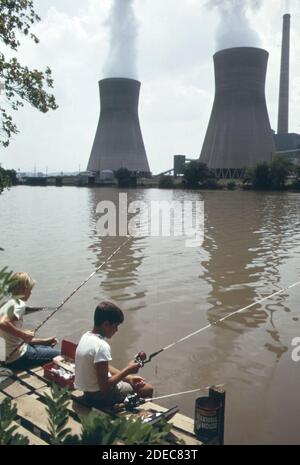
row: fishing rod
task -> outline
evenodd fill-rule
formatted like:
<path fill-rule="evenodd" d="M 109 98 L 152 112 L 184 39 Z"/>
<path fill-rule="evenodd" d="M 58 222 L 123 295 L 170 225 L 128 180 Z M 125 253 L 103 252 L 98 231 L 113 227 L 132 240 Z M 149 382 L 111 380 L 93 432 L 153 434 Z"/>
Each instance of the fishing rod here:
<path fill-rule="evenodd" d="M 98 271 L 102 268 L 131 240 L 131 236 L 130 236 L 103 262 L 101 264 L 95 271 L 91 273 L 89 277 L 86 279 L 67 296 L 58 307 L 56 307 L 54 311 L 38 325 L 34 331 L 35 332 L 36 332 L 55 314 L 81 289 Z"/>
<path fill-rule="evenodd" d="M 129 236 L 106 260 L 102 262 L 100 266 L 96 268 L 96 270 L 90 274 L 90 276 L 86 279 L 77 287 L 56 307 L 55 308 L 53 312 L 48 316 L 36 327 L 34 331 L 33 330 L 34 334 L 35 335 L 37 331 L 59 311 L 83 286 L 102 268 L 125 246 L 131 239 L 133 237 Z M 23 341 L 20 345 L 15 348 L 13 352 L 9 355 L 8 359 L 12 357 L 17 350 L 21 347 L 24 342 Z M 45 308 L 46 309 L 48 307 L 43 307 L 43 309 Z"/>
<path fill-rule="evenodd" d="M 256 301 L 249 305 L 231 313 L 222 318 L 219 319 L 201 328 L 194 332 L 189 334 L 186 336 L 151 354 L 150 354 L 148 358 L 145 352 L 139 352 L 135 358 L 135 360 L 142 368 L 146 364 L 152 361 L 153 358 L 157 356 L 163 352 L 168 350 L 180 343 L 212 327 L 217 325 L 222 322 L 237 314 L 244 312 L 244 311 L 253 307 L 265 301 L 270 299 L 275 296 L 283 293 L 288 290 L 300 285 L 300 281 L 297 282 L 261 299 Z"/>
<path fill-rule="evenodd" d="M 211 389 L 212 387 L 215 388 L 222 388 L 226 385 L 224 384 L 220 384 L 218 385 L 202 387 L 197 389 L 186 391 L 170 394 L 158 397 L 148 398 L 150 399 L 145 399 L 146 402 L 149 402 L 164 399 L 172 397 L 176 397 L 189 394 L 198 392 Z"/>
<path fill-rule="evenodd" d="M 153 401 L 165 399 L 173 397 L 178 397 L 180 396 L 208 390 L 212 388 L 218 389 L 219 388 L 223 388 L 226 384 L 218 384 L 220 385 L 208 386 L 199 388 L 192 390 L 181 392 L 166 395 L 158 397 L 148 398 L 145 399 L 140 397 L 137 393 L 127 395 L 127 396 L 122 404 L 119 404 L 123 407 L 128 411 L 132 412 L 138 407 L 148 402 L 153 402 Z"/>

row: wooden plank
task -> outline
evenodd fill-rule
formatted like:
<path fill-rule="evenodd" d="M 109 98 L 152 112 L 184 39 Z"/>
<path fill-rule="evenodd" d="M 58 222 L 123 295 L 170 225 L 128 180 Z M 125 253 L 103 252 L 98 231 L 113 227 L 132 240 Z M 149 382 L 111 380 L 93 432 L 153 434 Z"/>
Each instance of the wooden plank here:
<path fill-rule="evenodd" d="M 224 445 L 224 440 L 225 418 L 225 410 L 226 392 L 224 388 L 222 387 L 211 387 L 209 391 L 209 397 L 214 401 L 220 404 L 220 409 L 218 413 L 218 439 L 217 444 L 222 445 Z"/>
<path fill-rule="evenodd" d="M 25 371 L 18 374 L 18 379 L 22 380 L 23 382 L 27 384 L 33 389 L 39 389 L 46 386 L 47 385 L 45 381 L 41 380 L 38 376 L 32 375 L 28 372 Z"/>
<path fill-rule="evenodd" d="M 23 436 L 27 437 L 29 441 L 29 445 L 48 445 L 47 443 L 37 436 L 32 433 L 22 426 L 15 422 L 14 423 L 13 421 L 11 426 L 17 426 L 17 428 L 15 432 L 20 434 Z"/>
<path fill-rule="evenodd" d="M 29 372 L 31 372 L 38 376 L 39 376 L 43 377 L 44 371 L 43 367 L 37 367 L 34 369 L 30 369 Z"/>
<path fill-rule="evenodd" d="M 4 394 L 5 393 L 0 392 L 0 402 L 1 402 L 8 396 Z"/>
<path fill-rule="evenodd" d="M 174 426 L 175 427 L 181 430 L 194 436 L 194 421 L 190 418 L 183 415 L 179 413 L 177 413 L 170 421 Z M 147 402 L 147 403 L 141 406 L 140 408 L 146 410 L 162 411 L 163 412 L 167 411 L 168 409 L 151 402 Z"/>
<path fill-rule="evenodd" d="M 42 431 L 49 434 L 48 431 L 48 416 L 46 411 L 46 407 L 38 398 L 38 397 L 33 394 L 32 395 L 19 397 L 20 398 L 13 400 L 18 410 L 18 415 L 25 420 Z M 68 421 L 67 427 L 71 428 L 73 434 L 81 434 L 81 424 L 76 421 L 70 417 Z"/>
<path fill-rule="evenodd" d="M 178 413 L 169 421 L 174 427 L 171 432 L 175 436 L 180 440 L 183 440 L 186 445 L 203 445 L 200 441 L 199 442 L 194 434 L 194 421 L 190 418 Z M 111 410 L 99 410 L 94 408 L 90 408 L 82 404 L 80 400 L 83 394 L 82 391 L 75 390 L 70 392 L 73 402 L 69 404 L 68 408 L 69 412 L 75 413 L 77 415 L 87 416 L 91 411 L 108 414 L 115 415 L 117 414 Z M 139 408 L 140 411 L 147 410 L 166 412 L 168 409 L 151 402 L 148 402 Z M 42 396 L 46 393 L 50 395 L 50 386 L 39 390 L 38 394 Z M 127 416 L 131 416 L 129 412 L 123 412 L 122 415 Z M 136 413 L 131 415 L 136 416 Z"/>
<path fill-rule="evenodd" d="M 76 401 L 76 397 L 75 400 L 70 400 L 70 401 L 68 405 L 68 411 L 75 414 L 79 416 L 80 415 L 86 416 L 91 412 L 90 408 L 84 405 L 77 402 Z M 46 394 L 50 395 L 51 393 L 51 389 L 50 387 L 47 387 L 40 389 L 36 394 L 43 396 Z M 80 394 L 82 397 L 82 392 L 78 391 L 77 390 L 77 394 Z"/>
<path fill-rule="evenodd" d="M 1 391 L 6 394 L 13 398 L 17 398 L 18 397 L 29 393 L 30 389 L 23 385 L 17 380 L 15 380 L 11 378 L 10 378 L 6 380 L 1 384 Z"/>
<path fill-rule="evenodd" d="M 171 435 L 175 436 L 178 440 L 184 443 L 184 445 L 194 446 L 198 446 L 203 444 L 195 438 L 197 437 L 195 437 L 191 436 L 173 428 L 171 431 Z"/>
<path fill-rule="evenodd" d="M 32 368 L 31 367 L 29 371 L 35 373 L 37 373 L 42 372 L 43 374 L 43 368 L 40 366 Z"/>
<path fill-rule="evenodd" d="M 183 415 L 178 413 L 169 421 L 174 427 L 171 432 L 178 440 L 183 440 L 186 445 L 202 445 L 202 443 L 198 440 L 194 434 L 194 423 L 192 419 Z M 144 410 L 160 411 L 166 412 L 168 409 L 153 403 L 149 402 L 141 406 L 138 410 L 142 413 Z M 106 411 L 99 410 L 94 408 L 90 409 L 86 407 L 86 411 L 83 413 L 86 415 L 90 412 L 109 413 L 116 416 L 116 413 L 108 410 Z M 126 411 L 119 414 L 119 416 L 133 417 L 137 417 L 137 414 L 131 414 Z M 78 399 L 82 396 L 82 392 L 76 391 L 71 393 L 73 398 Z M 76 402 L 74 402 L 75 405 L 80 405 Z"/>

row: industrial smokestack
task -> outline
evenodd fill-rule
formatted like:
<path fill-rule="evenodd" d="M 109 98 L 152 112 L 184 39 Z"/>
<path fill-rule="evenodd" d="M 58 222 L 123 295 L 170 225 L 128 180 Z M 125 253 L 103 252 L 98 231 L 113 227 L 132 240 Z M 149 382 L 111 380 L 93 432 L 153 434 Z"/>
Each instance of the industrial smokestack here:
<path fill-rule="evenodd" d="M 265 161 L 270 162 L 275 148 L 265 98 L 265 85 L 268 56 L 266 51 L 258 48 L 246 47 L 240 47 L 219 51 L 214 55 L 215 77 L 215 97 L 212 112 L 202 150 L 200 157 L 201 162 L 205 162 L 210 169 L 235 170 L 253 166 L 257 162 Z"/>
<path fill-rule="evenodd" d="M 94 172 L 99 172 L 103 170 L 110 170 L 114 171 L 120 168 L 126 168 L 132 172 L 139 172 L 144 175 L 150 174 L 150 170 L 144 145 L 139 122 L 138 109 L 140 86 L 140 82 L 132 79 L 122 78 L 109 78 L 99 81 L 101 109 L 99 122 L 87 169 Z"/>
<path fill-rule="evenodd" d="M 290 57 L 290 14 L 285 14 L 283 17 L 283 25 L 282 46 L 281 63 L 280 82 L 279 101 L 278 124 L 278 134 L 287 134 L 289 130 L 289 79 Z"/>

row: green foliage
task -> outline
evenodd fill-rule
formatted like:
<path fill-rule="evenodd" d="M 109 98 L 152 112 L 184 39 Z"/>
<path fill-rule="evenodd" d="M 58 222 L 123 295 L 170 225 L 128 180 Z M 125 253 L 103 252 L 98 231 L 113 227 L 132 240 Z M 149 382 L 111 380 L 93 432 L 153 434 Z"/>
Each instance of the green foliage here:
<path fill-rule="evenodd" d="M 126 168 L 121 168 L 114 172 L 115 176 L 118 181 L 118 186 L 121 188 L 136 187 L 136 177 Z"/>
<path fill-rule="evenodd" d="M 216 189 L 220 188 L 218 181 L 218 180 L 212 172 L 210 172 L 209 177 L 209 178 L 202 183 L 202 187 L 208 189 Z"/>
<path fill-rule="evenodd" d="M 294 169 L 294 174 L 295 178 L 291 186 L 291 188 L 296 190 L 299 191 L 300 191 L 300 166 L 296 166 Z"/>
<path fill-rule="evenodd" d="M 286 184 L 287 179 L 289 174 L 292 170 L 292 165 L 290 161 L 279 157 L 276 157 L 271 163 L 263 162 L 256 164 L 252 169 L 248 169 L 245 174 L 243 183 L 247 183 L 252 185 L 254 189 L 259 190 L 264 190 L 273 189 L 277 190 L 284 189 Z"/>
<path fill-rule="evenodd" d="M 5 298 L 9 296 L 10 296 L 10 291 L 11 287 L 15 282 L 16 281 L 12 278 L 13 272 L 11 271 L 7 271 L 8 269 L 9 268 L 5 267 L 4 268 L 0 270 L 0 302 Z"/>
<path fill-rule="evenodd" d="M 0 166 L 0 194 L 2 193 L 4 189 L 10 187 L 11 185 L 11 179 L 6 170 Z"/>
<path fill-rule="evenodd" d="M 51 389 L 51 395 L 45 394 L 46 402 L 47 406 L 46 410 L 48 414 L 48 429 L 51 436 L 51 445 L 58 445 L 63 443 L 67 436 L 71 432 L 71 428 L 67 428 L 68 418 L 68 404 L 70 401 L 70 397 L 67 388 L 62 389 L 57 385 L 53 382 Z"/>
<path fill-rule="evenodd" d="M 201 185 L 203 187 L 207 187 L 212 186 L 212 180 L 216 179 L 214 174 L 209 170 L 206 164 L 198 161 L 191 161 L 185 168 L 184 173 L 184 177 L 187 187 L 193 189 L 197 188 Z M 215 188 L 217 183 L 217 181 L 213 182 Z"/>
<path fill-rule="evenodd" d="M 54 110 L 58 108 L 53 95 L 48 93 L 48 89 L 53 88 L 53 81 L 50 68 L 47 67 L 44 72 L 34 69 L 30 69 L 26 66 L 21 65 L 17 58 L 6 59 L 4 53 L 0 51 L 0 92 L 5 96 L 5 105 L 1 105 L 0 110 L 0 145 L 7 147 L 12 136 L 18 133 L 18 129 L 6 107 L 9 107 L 15 111 L 24 106 L 24 102 L 27 102 L 40 111 L 46 113 L 50 109 Z M 7 47 L 17 52 L 20 46 L 19 36 L 22 34 L 29 37 L 37 44 L 39 41 L 35 34 L 30 32 L 31 27 L 41 19 L 34 11 L 32 0 L 0 0 L 0 41 Z"/>
<path fill-rule="evenodd" d="M 5 398 L 0 404 L 0 445 L 28 445 L 29 443 L 27 438 L 15 432 L 18 429 L 17 425 L 11 425 L 16 419 L 17 415 L 17 411 L 16 407 L 12 405 L 10 398 Z"/>
<path fill-rule="evenodd" d="M 244 186 L 248 186 L 252 185 L 253 175 L 253 168 L 246 168 L 244 172 L 243 180 L 243 184 Z"/>
<path fill-rule="evenodd" d="M 292 163 L 288 160 L 284 159 L 280 157 L 277 157 L 271 162 L 270 167 L 270 187 L 274 189 L 284 189 L 286 184 L 287 179 L 289 174 L 292 170 Z"/>
<path fill-rule="evenodd" d="M 172 426 L 165 422 L 155 425 L 155 426 L 144 424 L 140 418 L 135 420 L 131 418 L 127 419 L 122 417 L 112 419 L 109 415 L 100 415 L 97 413 L 92 413 L 85 417 L 81 417 L 83 429 L 81 438 L 77 436 L 69 436 L 66 440 L 64 444 L 69 445 L 71 444 L 76 445 L 105 445 L 124 444 L 128 445 L 155 444 L 166 444 L 166 439 Z"/>
<path fill-rule="evenodd" d="M 18 181 L 17 176 L 17 172 L 15 170 L 11 169 L 10 170 L 6 170 L 6 173 L 9 178 L 12 185 L 16 185 Z"/>
<path fill-rule="evenodd" d="M 172 177 L 168 176 L 162 176 L 159 181 L 159 188 L 168 189 L 172 189 L 174 186 L 174 181 Z"/>
<path fill-rule="evenodd" d="M 164 421 L 153 426 L 148 424 L 144 424 L 140 418 L 136 419 L 122 417 L 112 418 L 108 415 L 94 412 L 85 417 L 80 417 L 82 425 L 82 432 L 81 436 L 75 435 L 70 435 L 71 430 L 67 426 L 69 415 L 67 406 L 70 401 L 70 395 L 67 389 L 63 389 L 54 384 L 51 387 L 51 394 L 46 396 L 47 411 L 49 420 L 48 429 L 51 436 L 51 445 L 103 445 L 124 444 L 128 445 L 155 444 L 165 444 L 172 426 Z M 9 444 L 28 444 L 27 439 L 18 434 L 14 434 L 16 427 L 11 425 L 17 415 L 17 411 L 16 407 L 12 406 L 10 399 L 4 399 L 0 405 L 0 445 Z"/>
<path fill-rule="evenodd" d="M 233 181 L 229 182 L 227 185 L 227 189 L 230 190 L 235 190 L 236 188 L 236 183 Z"/>
<path fill-rule="evenodd" d="M 255 189 L 262 190 L 269 189 L 270 185 L 270 171 L 269 164 L 266 162 L 261 162 L 263 163 L 258 163 L 254 168 L 252 174 L 252 184 L 254 188 Z"/>

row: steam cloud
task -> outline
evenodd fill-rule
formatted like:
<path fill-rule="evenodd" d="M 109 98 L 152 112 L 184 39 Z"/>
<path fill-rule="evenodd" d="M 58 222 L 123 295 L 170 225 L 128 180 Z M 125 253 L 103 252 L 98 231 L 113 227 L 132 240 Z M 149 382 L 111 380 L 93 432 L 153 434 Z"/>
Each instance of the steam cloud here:
<path fill-rule="evenodd" d="M 217 50 L 234 47 L 240 47 L 244 46 L 255 47 L 259 47 L 261 42 L 258 34 L 252 29 L 247 16 L 247 10 L 255 10 L 259 8 L 261 4 L 261 0 L 209 0 L 207 6 L 212 8 L 217 7 L 221 16 L 221 20 L 216 34 L 217 46 Z"/>
<path fill-rule="evenodd" d="M 284 3 L 284 5 L 285 13 L 289 13 L 290 11 L 290 4 L 291 4 L 290 0 L 285 0 Z"/>
<path fill-rule="evenodd" d="M 135 0 L 113 0 L 107 24 L 110 29 L 110 39 L 108 56 L 103 69 L 105 77 L 114 77 L 137 78 L 136 49 L 136 42 L 138 29 L 138 25 L 133 6 Z"/>

